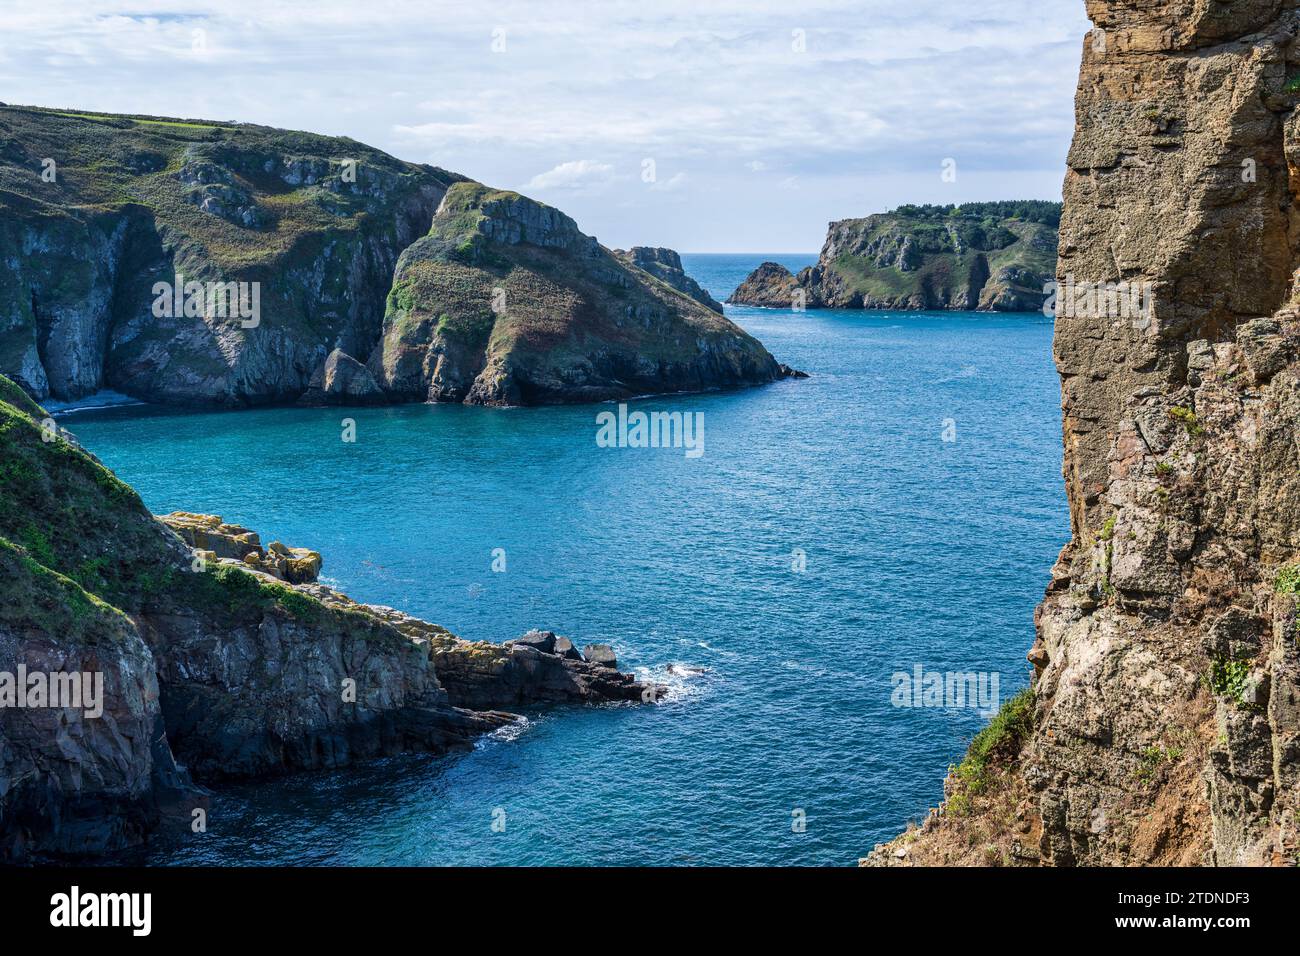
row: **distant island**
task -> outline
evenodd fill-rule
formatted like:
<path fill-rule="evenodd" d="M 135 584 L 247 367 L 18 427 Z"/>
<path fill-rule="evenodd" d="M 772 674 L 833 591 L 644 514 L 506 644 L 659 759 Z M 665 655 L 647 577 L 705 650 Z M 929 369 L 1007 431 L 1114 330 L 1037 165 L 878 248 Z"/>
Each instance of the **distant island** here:
<path fill-rule="evenodd" d="M 363 404 L 418 401 L 519 405 L 588 401 L 766 383 L 790 373 L 683 273 L 675 251 L 640 247 L 615 255 L 558 210 L 513 192 L 496 190 L 444 169 L 402 161 L 354 140 L 238 123 L 105 114 L 0 105 L 0 255 L 9 266 L 0 276 L 0 370 L 36 400 L 73 401 L 107 388 L 141 400 L 169 404 L 234 407 L 273 404 Z"/>
<path fill-rule="evenodd" d="M 789 309 L 793 307 L 918 310 L 1034 311 L 1043 307 L 1044 285 L 1054 279 L 1061 203 L 1038 200 L 1022 200 L 948 205 L 903 205 L 890 212 L 831 223 L 817 264 L 794 274 L 776 262 L 764 262 L 729 296 L 728 303 Z"/>

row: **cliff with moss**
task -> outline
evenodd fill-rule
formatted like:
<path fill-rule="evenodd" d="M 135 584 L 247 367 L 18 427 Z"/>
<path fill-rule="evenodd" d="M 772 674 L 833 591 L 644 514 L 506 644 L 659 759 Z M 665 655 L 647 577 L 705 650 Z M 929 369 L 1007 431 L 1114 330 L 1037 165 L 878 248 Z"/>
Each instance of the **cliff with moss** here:
<path fill-rule="evenodd" d="M 659 391 L 692 391 L 769 382 L 789 374 L 756 340 L 714 310 L 600 245 L 560 211 L 512 192 L 493 190 L 475 183 L 459 183 L 448 190 L 428 234 L 401 254 L 388 304 L 383 338 L 368 367 L 383 392 L 410 399 L 508 405 L 609 400 Z"/>
<path fill-rule="evenodd" d="M 1126 282 L 1150 288 L 1149 308 L 1136 316 L 1077 301 L 1057 315 L 1054 352 L 1062 383 L 1064 474 L 1073 535 L 1057 561 L 1036 619 L 1032 703 L 996 729 L 997 746 L 977 747 L 948 778 L 945 802 L 918 827 L 869 856 L 870 864 L 937 863 L 1297 865 L 1300 861 L 1300 297 L 1294 277 L 1300 254 L 1294 198 L 1300 190 L 1300 3 L 1275 0 L 1229 5 L 1153 0 L 1088 0 L 1093 29 L 1083 44 L 1075 133 L 1066 173 L 1057 278 L 1064 288 Z"/>
<path fill-rule="evenodd" d="M 75 400 L 106 387 L 149 402 L 234 406 L 296 401 L 354 404 L 429 398 L 431 390 L 385 389 L 365 367 L 382 371 L 384 338 L 392 331 L 391 301 L 410 297 L 411 276 L 393 277 L 400 255 L 428 233 L 448 189 L 466 178 L 432 166 L 404 162 L 352 140 L 243 124 L 0 106 L 0 370 L 38 399 Z M 587 285 L 563 287 L 577 297 L 563 320 L 549 312 L 557 288 L 530 282 L 511 283 L 514 338 L 530 340 L 529 349 L 557 348 L 549 367 L 580 378 L 588 364 L 621 375 L 626 361 L 646 392 L 678 390 L 685 347 L 662 336 L 631 335 L 625 327 L 681 320 L 679 333 L 691 332 L 697 304 L 666 293 L 664 281 L 631 264 L 586 274 Z M 752 341 L 724 320 L 717 321 L 739 345 L 727 350 L 722 336 L 706 335 L 691 376 L 695 388 L 767 380 L 764 374 L 732 374 Z M 418 304 L 472 338 L 479 334 L 500 271 L 473 302 L 460 280 L 428 290 L 448 298 Z M 475 228 L 458 210 L 450 210 L 438 230 Z M 551 268 L 575 265 L 552 255 Z M 181 287 L 159 296 L 159 283 Z"/>
<path fill-rule="evenodd" d="M 391 609 L 360 604 L 314 581 L 321 557 L 304 549 L 261 545 L 255 534 L 203 516 L 173 515 L 166 524 L 149 513 L 136 494 L 86 452 L 16 385 L 0 376 L 0 674 L 103 674 L 103 714 L 61 706 L 0 707 L 0 860 L 107 852 L 139 842 L 170 817 L 188 826 L 193 810 L 205 804 L 202 784 L 341 765 L 406 750 L 445 751 L 469 746 L 476 737 L 515 719 L 498 708 L 562 701 L 654 701 L 660 691 L 617 671 L 608 648 L 591 649 L 589 658 L 555 635 L 535 634 L 504 644 L 463 641 L 443 628 Z"/>
<path fill-rule="evenodd" d="M 800 302 L 807 308 L 861 308 L 865 309 L 1035 311 L 1043 308 L 1045 285 L 1052 280 L 1057 254 L 1057 229 L 1061 205 L 1040 200 L 941 206 L 902 206 L 892 212 L 831 223 L 818 262 L 794 275 L 778 263 L 764 262 L 730 295 L 729 303 L 790 309 Z"/>

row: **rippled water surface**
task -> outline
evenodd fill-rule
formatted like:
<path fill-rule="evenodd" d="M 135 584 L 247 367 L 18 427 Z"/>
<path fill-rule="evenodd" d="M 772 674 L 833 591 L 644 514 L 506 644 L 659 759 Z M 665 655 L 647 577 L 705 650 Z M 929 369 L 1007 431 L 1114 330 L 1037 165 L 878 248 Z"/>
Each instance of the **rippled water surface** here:
<path fill-rule="evenodd" d="M 440 406 L 348 410 L 282 409 L 218 413 L 168 413 L 142 406 L 73 412 L 64 422 L 156 510 L 213 511 L 273 538 L 323 551 L 326 578 L 357 599 L 396 606 L 446 625 L 465 637 L 504 640 L 537 626 L 616 646 L 623 665 L 662 677 L 673 662 L 703 668 L 657 707 L 551 708 L 462 755 L 409 757 L 220 791 L 205 834 L 156 841 L 145 860 L 152 863 L 505 864 L 848 864 L 938 800 L 943 773 L 983 722 L 977 710 L 892 707 L 892 673 L 914 669 L 998 672 L 1003 699 L 1025 684 L 1032 611 L 1068 528 L 1060 477 L 1058 386 L 1050 355 L 1051 323 L 1042 316 L 727 309 L 781 361 L 810 372 L 811 378 L 742 391 L 642 400 L 635 408 L 704 412 L 705 454 L 689 460 L 681 450 L 597 448 L 594 407 L 501 410 Z M 722 299 L 763 256 L 686 256 L 687 269 Z M 356 443 L 339 440 L 344 416 L 356 419 Z M 506 573 L 490 570 L 494 548 L 506 549 Z M 770 256 L 795 270 L 812 256 Z M 795 809 L 807 815 L 804 833 L 791 826 Z M 505 832 L 491 828 L 496 810 L 505 811 Z M 806 555 L 806 571 L 794 571 L 796 549 Z"/>

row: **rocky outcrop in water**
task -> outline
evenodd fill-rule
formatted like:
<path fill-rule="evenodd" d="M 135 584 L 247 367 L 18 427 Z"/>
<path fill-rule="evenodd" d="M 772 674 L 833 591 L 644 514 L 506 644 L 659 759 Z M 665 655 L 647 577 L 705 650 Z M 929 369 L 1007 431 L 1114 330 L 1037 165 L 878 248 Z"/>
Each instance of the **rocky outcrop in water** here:
<path fill-rule="evenodd" d="M 1043 307 L 1045 285 L 1051 281 L 1057 253 L 1056 227 L 1061 207 L 1055 203 L 1029 201 L 997 203 L 973 203 L 960 206 L 902 206 L 890 213 L 832 222 L 817 264 L 792 275 L 784 266 L 766 261 L 732 293 L 729 303 L 789 309 L 816 308 L 848 308 L 922 310 L 1036 311 Z"/>
<path fill-rule="evenodd" d="M 182 512 L 159 516 L 160 521 L 178 534 L 203 561 L 215 563 L 223 558 L 293 584 L 303 584 L 316 582 L 323 562 L 320 553 L 309 549 L 289 547 L 278 541 L 273 541 L 264 548 L 257 533 L 237 525 L 226 524 L 219 516 Z"/>
<path fill-rule="evenodd" d="M 765 261 L 746 278 L 727 301 L 736 304 L 786 309 L 807 305 L 807 291 L 789 270 L 778 263 Z"/>
<path fill-rule="evenodd" d="M 387 401 L 466 400 L 489 404 L 592 400 L 624 393 L 623 382 L 640 393 L 768 382 L 775 364 L 761 347 L 733 325 L 674 292 L 679 288 L 717 307 L 682 271 L 672 250 L 641 250 L 644 269 L 616 259 L 559 211 L 512 194 L 494 193 L 442 169 L 400 161 L 354 141 L 255 126 L 0 106 L 0 370 L 38 399 L 75 400 L 105 388 L 151 402 L 232 407 L 299 401 L 311 405 L 364 405 Z M 498 348 L 487 349 L 495 287 L 506 288 L 511 303 Z M 461 202 L 429 231 L 450 186 L 463 181 L 484 204 L 471 210 Z M 456 265 L 475 277 L 472 294 L 448 277 Z M 526 277 L 532 267 L 560 269 L 561 275 Z M 428 354 L 442 368 L 410 369 Z M 503 270 L 512 261 L 524 270 L 512 279 Z M 439 256 L 448 258 L 440 278 L 432 275 Z"/>
<path fill-rule="evenodd" d="M 334 349 L 320 368 L 314 373 L 303 396 L 299 400 L 300 405 L 354 405 L 381 404 L 389 400 L 370 371 L 359 361 L 339 349 Z"/>
<path fill-rule="evenodd" d="M 0 704 L 0 861 L 40 855 L 104 853 L 137 843 L 169 816 L 187 825 L 206 799 L 198 784 L 346 765 L 358 760 L 410 750 L 443 751 L 466 747 L 477 737 L 515 719 L 496 708 L 554 702 L 654 701 L 659 688 L 560 651 L 558 637 L 547 647 L 462 641 L 446 630 L 392 609 L 359 604 L 314 581 L 321 565 L 318 553 L 273 542 L 264 548 L 257 533 L 206 514 L 175 513 L 160 521 L 148 513 L 135 493 L 88 455 L 43 424 L 49 417 L 12 383 L 0 376 Z M 14 674 L 102 674 L 99 714 L 87 707 L 53 706 L 48 695 L 22 706 L 6 698 Z"/>
<path fill-rule="evenodd" d="M 1300 166 L 1300 17 L 1294 3 L 1205 4 L 1099 1 L 1087 4 L 1094 28 L 1084 45 L 1075 134 L 1066 176 L 1057 280 L 1080 291 L 1058 307 L 1054 353 L 1062 380 L 1065 475 L 1073 535 L 1053 570 L 1029 657 L 1036 670 L 1030 718 L 972 790 L 960 769 L 948 782 L 946 810 L 872 857 L 871 862 L 1035 862 L 1054 865 L 1142 864 L 1295 865 L 1300 859 L 1300 658 L 1300 310 L 1293 275 L 1298 261 L 1294 203 Z M 1146 290 L 1150 307 L 1126 311 L 1086 290 L 1123 283 Z"/>
<path fill-rule="evenodd" d="M 489 405 L 514 405 L 598 401 L 658 392 L 697 391 L 770 382 L 785 376 L 781 367 L 757 341 L 721 315 L 615 256 L 559 211 L 519 195 L 464 182 L 449 190 L 427 235 L 404 252 L 396 270 L 382 342 L 367 364 L 386 393 L 402 399 Z"/>
<path fill-rule="evenodd" d="M 685 273 L 679 254 L 674 250 L 661 247 L 635 246 L 628 250 L 613 250 L 613 254 L 625 262 L 665 282 L 721 315 L 723 307 L 693 279 Z"/>

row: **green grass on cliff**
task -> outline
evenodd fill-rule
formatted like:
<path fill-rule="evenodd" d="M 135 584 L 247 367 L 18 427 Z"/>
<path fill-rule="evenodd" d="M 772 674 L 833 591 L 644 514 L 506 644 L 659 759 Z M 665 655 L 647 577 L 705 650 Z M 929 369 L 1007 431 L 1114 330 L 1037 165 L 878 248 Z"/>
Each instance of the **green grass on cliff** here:
<path fill-rule="evenodd" d="M 837 255 L 821 263 L 835 292 L 835 304 L 849 304 L 855 296 L 871 304 L 933 303 L 939 306 L 967 296 L 973 309 L 986 282 L 995 282 L 1026 304 L 1041 302 L 1043 283 L 1054 276 L 1057 253 L 1056 224 L 1052 216 L 1059 218 L 1059 203 L 1038 211 L 1013 203 L 990 203 L 951 207 L 902 207 L 892 212 L 832 223 L 829 242 L 834 241 Z"/>
<path fill-rule="evenodd" d="M 309 594 L 226 564 L 192 571 L 190 554 L 145 507 L 136 492 L 80 449 L 40 426 L 49 415 L 4 376 L 0 376 L 0 623 L 80 640 L 120 637 L 130 625 L 123 612 L 175 614 L 192 617 L 213 633 L 241 626 L 257 628 L 268 613 L 287 615 L 322 636 L 372 641 L 395 651 L 410 652 L 415 646 L 365 611 L 328 607 Z"/>
<path fill-rule="evenodd" d="M 1034 722 L 1034 694 L 1032 688 L 1026 688 L 1003 704 L 987 726 L 975 736 L 963 761 L 950 770 L 960 789 L 949 798 L 949 808 L 959 814 L 969 807 L 969 798 L 984 793 L 990 785 L 992 770 L 997 762 L 1014 759 L 1033 730 Z"/>
<path fill-rule="evenodd" d="M 953 204 L 906 204 L 898 207 L 892 212 L 896 215 L 919 219 L 949 219 L 970 218 L 1001 220 L 1012 219 L 1040 223 L 1056 228 L 1059 224 L 1062 211 L 1062 203 L 1048 200 L 1008 200 L 1006 201 L 976 202 L 957 205 Z"/>
<path fill-rule="evenodd" d="M 1274 580 L 1274 589 L 1276 593 L 1281 595 L 1300 596 L 1300 562 L 1284 566 L 1278 570 Z"/>
<path fill-rule="evenodd" d="M 189 554 L 178 547 L 173 535 L 147 511 L 136 492 L 80 449 L 41 425 L 49 416 L 9 380 L 0 375 L 0 562 L 8 573 L 0 574 L 0 603 L 57 631 L 101 613 L 171 608 L 225 624 L 253 623 L 275 607 L 304 623 L 328 629 L 348 628 L 363 637 L 376 637 L 378 628 L 356 616 L 325 607 L 317 599 L 285 585 L 268 583 L 241 569 L 221 565 L 200 573 L 189 570 Z"/>
<path fill-rule="evenodd" d="M 28 631 L 35 626 L 53 641 L 83 644 L 122 640 L 129 633 L 130 623 L 126 615 L 68 577 L 52 570 L 29 554 L 26 549 L 0 536 L 0 630 Z"/>
<path fill-rule="evenodd" d="M 29 203 L 55 214 L 84 215 L 131 210 L 153 222 L 177 246 L 193 245 L 193 252 L 228 268 L 280 260 L 302 236 L 319 231 L 345 232 L 360 227 L 368 216 L 414 195 L 426 183 L 450 184 L 464 178 L 433 167 L 408 163 L 351 139 L 243 124 L 128 115 L 99 114 L 0 105 L 0 214 Z M 210 163 L 236 188 L 248 193 L 266 220 L 252 229 L 204 211 L 186 198 L 196 187 L 180 181 L 177 174 L 188 164 Z M 375 198 L 366 190 L 326 189 L 319 183 L 290 185 L 279 174 L 284 161 L 311 160 L 329 167 L 328 177 L 340 178 L 344 160 L 355 160 L 361 176 L 372 173 L 392 183 L 389 194 Z M 56 162 L 57 180 L 46 183 L 41 176 L 47 158 Z"/>

